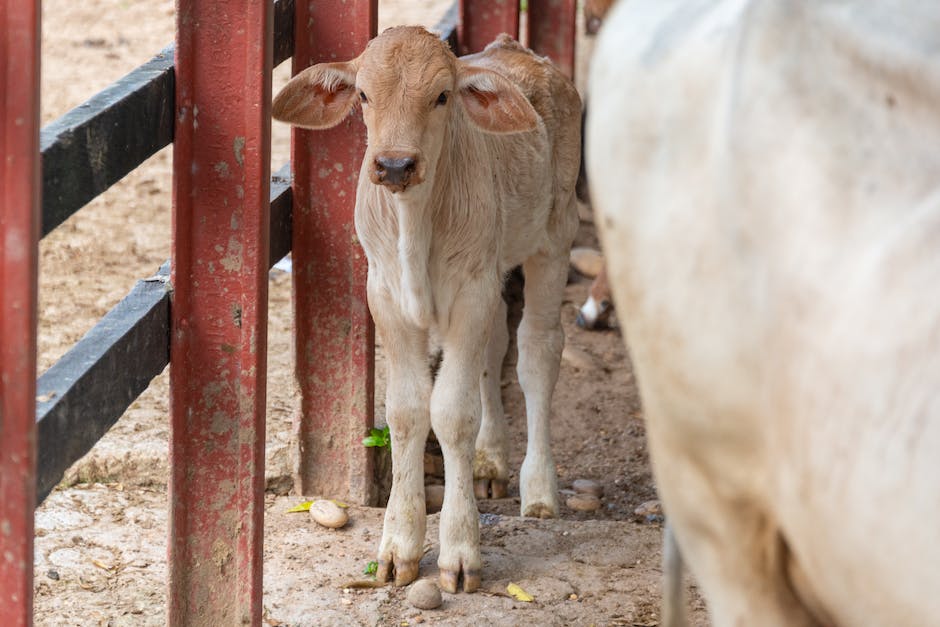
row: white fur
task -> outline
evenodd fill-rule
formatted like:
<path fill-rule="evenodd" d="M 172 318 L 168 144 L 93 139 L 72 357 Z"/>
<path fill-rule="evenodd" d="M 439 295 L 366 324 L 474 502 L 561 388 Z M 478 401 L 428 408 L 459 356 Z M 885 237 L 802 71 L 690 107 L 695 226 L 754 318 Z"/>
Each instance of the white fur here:
<path fill-rule="evenodd" d="M 940 171 L 940 5 L 931 2 L 699 1 L 632 0 L 616 6 L 601 32 L 591 77 L 587 164 L 613 292 L 640 383 L 655 476 L 675 538 L 706 596 L 714 625 L 931 625 L 940 617 L 940 455 Z"/>

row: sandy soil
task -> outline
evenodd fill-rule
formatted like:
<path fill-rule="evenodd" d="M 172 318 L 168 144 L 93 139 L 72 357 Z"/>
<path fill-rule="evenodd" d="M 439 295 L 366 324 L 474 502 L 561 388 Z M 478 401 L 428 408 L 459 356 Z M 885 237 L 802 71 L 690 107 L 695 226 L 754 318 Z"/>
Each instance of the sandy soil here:
<path fill-rule="evenodd" d="M 573 273 L 562 314 L 569 342 L 554 402 L 553 445 L 562 489 L 581 477 L 600 481 L 605 491 L 601 510 L 581 514 L 564 507 L 560 520 L 542 521 L 519 518 L 518 476 L 511 477 L 510 498 L 480 503 L 484 562 L 482 593 L 446 595 L 442 608 L 423 612 L 409 606 L 401 589 L 343 590 L 341 583 L 362 577 L 362 570 L 374 555 L 381 532 L 382 509 L 352 507 L 350 525 L 336 532 L 319 527 L 305 515 L 285 513 L 305 496 L 284 494 L 289 468 L 290 418 L 298 403 L 292 379 L 290 276 L 273 271 L 270 284 L 267 464 L 268 486 L 265 540 L 265 621 L 272 625 L 409 625 L 423 623 L 458 625 L 658 625 L 660 523 L 636 517 L 633 510 L 655 496 L 645 448 L 644 427 L 628 358 L 617 329 L 587 334 L 574 325 L 577 306 L 585 297 L 589 281 Z M 168 390 L 166 373 L 157 378 L 92 452 L 75 466 L 36 513 L 36 625 L 164 625 Z M 149 276 L 170 255 L 170 151 L 164 149 L 41 242 L 39 368 L 44 372 L 140 279 Z M 43 3 L 43 120 L 47 123 L 151 57 L 173 39 L 173 2 L 168 0 L 48 0 Z M 380 28 L 397 23 L 435 24 L 447 8 L 446 0 L 380 1 Z M 502 376 L 514 467 L 518 470 L 524 451 L 525 426 L 512 349 Z M 436 575 L 438 515 L 431 515 L 421 576 Z M 274 125 L 274 168 L 286 161 L 289 134 L 285 126 Z M 504 593 L 511 580 L 535 596 L 533 604 L 514 601 Z M 693 625 L 707 625 L 702 601 L 690 584 Z M 584 222 L 576 244 L 597 245 L 592 223 Z M 276 70 L 275 90 L 287 79 L 287 63 Z"/>

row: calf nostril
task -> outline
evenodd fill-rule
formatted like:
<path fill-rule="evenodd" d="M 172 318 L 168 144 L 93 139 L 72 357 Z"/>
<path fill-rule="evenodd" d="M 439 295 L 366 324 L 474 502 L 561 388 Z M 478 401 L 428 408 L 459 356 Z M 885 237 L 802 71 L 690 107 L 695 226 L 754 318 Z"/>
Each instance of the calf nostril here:
<path fill-rule="evenodd" d="M 382 181 L 394 185 L 405 183 L 416 170 L 416 160 L 412 157 L 377 157 L 375 160 L 376 169 L 379 174 Z"/>

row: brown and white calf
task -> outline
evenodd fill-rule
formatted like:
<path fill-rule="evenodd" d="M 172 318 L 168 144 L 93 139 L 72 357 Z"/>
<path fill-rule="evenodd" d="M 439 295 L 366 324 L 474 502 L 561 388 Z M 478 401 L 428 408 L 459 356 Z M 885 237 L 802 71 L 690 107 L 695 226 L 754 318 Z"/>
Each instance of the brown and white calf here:
<path fill-rule="evenodd" d="M 601 31 L 590 80 L 588 171 L 619 318 L 628 341 L 644 406 L 653 469 L 669 523 L 706 599 L 714 626 L 935 626 L 940 618 L 940 123 L 940 3 L 915 0 L 724 0 L 691 3 L 633 0 L 615 6 Z"/>
<path fill-rule="evenodd" d="M 573 85 L 547 60 L 536 56 L 505 35 L 481 53 L 458 59 L 440 39 L 420 27 L 395 27 L 382 33 L 353 61 L 314 65 L 291 80 L 274 101 L 274 117 L 307 128 L 334 127 L 361 103 L 369 142 L 361 169 L 355 214 L 357 233 L 369 260 L 368 296 L 377 331 L 388 354 L 387 419 L 392 436 L 393 482 L 379 553 L 379 579 L 404 585 L 416 578 L 423 549 L 426 520 L 422 463 L 425 441 L 432 425 L 444 454 L 446 485 L 440 525 L 440 587 L 455 592 L 461 573 L 465 592 L 478 588 L 481 568 L 478 517 L 474 495 L 505 496 L 508 473 L 506 429 L 500 396 L 500 372 L 508 341 L 506 307 L 500 295 L 506 273 L 521 263 L 525 276 L 525 310 L 518 332 L 518 377 L 526 398 L 528 445 L 520 475 L 521 509 L 525 516 L 550 517 L 558 514 L 556 475 L 549 442 L 549 412 L 564 340 L 560 312 L 570 247 L 578 222 L 574 190 L 580 159 L 579 97 Z M 443 361 L 433 385 L 428 368 L 429 335 L 433 330 L 443 346 Z"/>

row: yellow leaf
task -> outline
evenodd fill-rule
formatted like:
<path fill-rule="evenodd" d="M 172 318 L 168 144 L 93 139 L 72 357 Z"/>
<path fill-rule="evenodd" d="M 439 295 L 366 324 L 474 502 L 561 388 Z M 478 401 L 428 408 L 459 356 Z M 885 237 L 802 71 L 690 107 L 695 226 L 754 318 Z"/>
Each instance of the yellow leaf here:
<path fill-rule="evenodd" d="M 349 507 L 348 505 L 340 501 L 333 499 L 329 500 L 339 507 L 344 509 Z"/>
<path fill-rule="evenodd" d="M 522 602 L 532 602 L 535 598 L 526 592 L 521 587 L 514 583 L 509 583 L 507 586 L 507 592 L 515 599 Z"/>
<path fill-rule="evenodd" d="M 314 501 L 307 501 L 291 508 L 286 513 L 305 512 L 309 511 L 311 506 Z"/>

